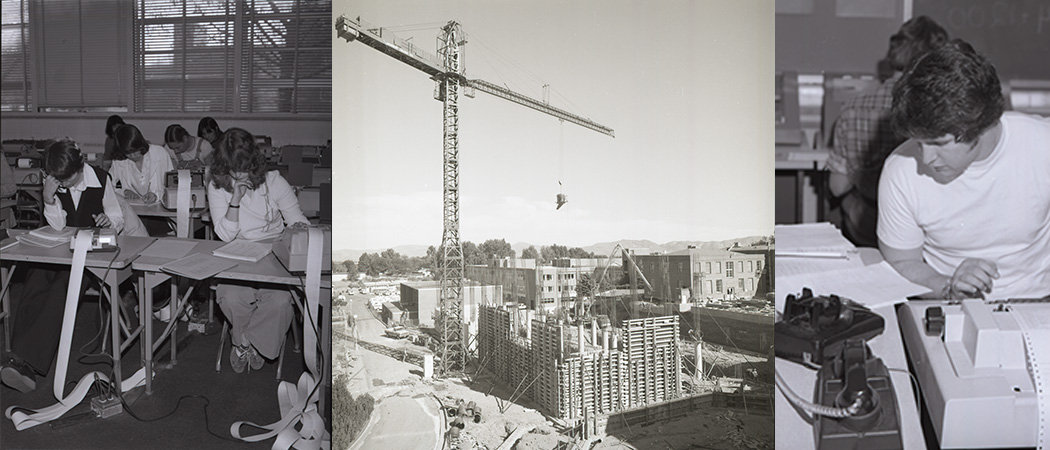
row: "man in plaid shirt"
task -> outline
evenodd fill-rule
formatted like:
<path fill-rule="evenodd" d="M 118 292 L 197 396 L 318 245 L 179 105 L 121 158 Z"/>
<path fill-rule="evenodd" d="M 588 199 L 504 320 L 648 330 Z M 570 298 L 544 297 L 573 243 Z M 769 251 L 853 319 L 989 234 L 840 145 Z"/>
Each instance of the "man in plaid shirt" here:
<path fill-rule="evenodd" d="M 948 40 L 947 31 L 925 15 L 908 20 L 891 39 L 886 59 L 895 73 L 873 91 L 859 95 L 845 104 L 833 130 L 833 144 L 827 164 L 830 171 L 829 183 L 832 194 L 840 198 L 843 218 L 843 233 L 857 246 L 878 247 L 878 240 L 876 236 L 878 182 L 885 158 L 904 140 L 892 128 L 889 117 L 892 104 L 892 91 L 903 70 L 920 57 Z"/>

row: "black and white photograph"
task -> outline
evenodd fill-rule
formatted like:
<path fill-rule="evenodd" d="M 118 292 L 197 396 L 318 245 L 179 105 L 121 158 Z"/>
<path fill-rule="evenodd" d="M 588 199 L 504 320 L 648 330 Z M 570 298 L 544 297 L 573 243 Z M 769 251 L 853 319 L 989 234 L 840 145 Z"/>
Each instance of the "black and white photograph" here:
<path fill-rule="evenodd" d="M 334 317 L 345 319 L 333 325 L 333 449 L 773 448 L 772 299 L 773 130 L 768 123 L 773 55 L 773 3 L 668 1 L 416 2 L 353 1 L 334 4 L 333 60 L 336 68 L 333 109 L 336 183 L 332 218 L 339 228 L 333 239 Z"/>
<path fill-rule="evenodd" d="M 6 0 L 2 2 L 2 147 L 2 282 L 0 395 L 2 448 L 329 448 L 331 437 L 331 379 L 332 103 L 331 2 L 314 0 L 231 1 L 209 0 Z"/>
<path fill-rule="evenodd" d="M 776 125 L 775 378 L 776 444 L 785 448 L 927 448 L 932 449 L 1047 448 L 1050 392 L 1046 389 L 1050 352 L 1050 64 L 1050 3 L 1044 1 L 908 0 L 852 1 L 777 0 L 776 5 Z"/>

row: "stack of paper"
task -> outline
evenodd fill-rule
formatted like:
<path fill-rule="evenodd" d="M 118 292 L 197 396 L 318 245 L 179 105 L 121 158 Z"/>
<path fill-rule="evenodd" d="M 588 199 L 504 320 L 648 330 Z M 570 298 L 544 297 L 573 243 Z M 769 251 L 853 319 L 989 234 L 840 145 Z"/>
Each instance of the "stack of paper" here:
<path fill-rule="evenodd" d="M 79 229 L 68 226 L 62 230 L 57 230 L 49 226 L 45 226 L 40 228 L 32 230 L 27 234 L 18 235 L 16 238 L 19 242 L 34 246 L 48 248 L 53 248 L 64 244 L 68 245 L 71 239 Z"/>
<path fill-rule="evenodd" d="M 776 257 L 809 257 L 846 258 L 848 253 L 857 251 L 855 246 L 845 238 L 835 226 L 827 222 L 819 223 L 791 225 L 779 225 L 775 226 L 776 246 L 775 253 Z"/>
<path fill-rule="evenodd" d="M 213 277 L 217 274 L 236 266 L 237 263 L 210 255 L 202 254 L 192 254 L 176 261 L 166 264 L 160 268 L 164 271 L 175 275 L 197 280 L 201 280 Z"/>
<path fill-rule="evenodd" d="M 241 240 L 235 240 L 211 252 L 214 256 L 251 262 L 257 262 L 269 254 L 272 250 L 272 244 L 267 244 Z"/>
<path fill-rule="evenodd" d="M 927 293 L 929 289 L 911 282 L 903 277 L 886 262 L 865 266 L 856 266 L 830 271 L 782 276 L 777 273 L 775 290 L 776 294 L 775 309 L 782 312 L 787 294 L 800 295 L 804 286 L 812 289 L 814 295 L 829 295 L 833 294 L 848 298 L 868 307 L 872 308 L 904 302 L 910 296 Z"/>

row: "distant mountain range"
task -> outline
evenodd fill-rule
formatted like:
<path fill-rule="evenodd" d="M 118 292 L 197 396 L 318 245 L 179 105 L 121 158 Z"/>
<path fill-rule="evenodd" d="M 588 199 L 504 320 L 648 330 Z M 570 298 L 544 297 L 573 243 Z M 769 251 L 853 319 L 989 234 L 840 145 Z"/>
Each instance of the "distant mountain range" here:
<path fill-rule="evenodd" d="M 617 244 L 629 249 L 647 249 L 651 252 L 672 252 L 686 249 L 690 245 L 705 249 L 723 249 L 731 247 L 738 242 L 740 246 L 747 246 L 764 239 L 766 236 L 749 236 L 741 238 L 719 241 L 674 241 L 660 244 L 647 240 L 622 240 L 611 242 L 602 242 L 581 248 L 600 256 L 608 256 Z M 350 260 L 357 261 L 362 253 L 380 253 L 388 249 L 355 250 L 349 249 L 333 250 L 333 261 L 339 261 Z M 397 253 L 410 257 L 426 256 L 427 245 L 404 245 L 391 248 Z M 524 242 L 511 244 L 517 255 L 521 255 L 522 251 L 532 245 L 539 251 L 543 246 L 552 244 L 532 244 Z"/>

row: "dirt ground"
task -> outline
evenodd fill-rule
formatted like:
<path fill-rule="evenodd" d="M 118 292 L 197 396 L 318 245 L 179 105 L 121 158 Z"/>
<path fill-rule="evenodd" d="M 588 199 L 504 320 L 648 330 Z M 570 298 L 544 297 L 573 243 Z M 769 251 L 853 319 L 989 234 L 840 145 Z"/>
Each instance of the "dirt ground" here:
<path fill-rule="evenodd" d="M 747 415 L 740 412 L 723 408 L 715 408 L 696 412 L 690 415 L 671 421 L 635 429 L 627 436 L 608 436 L 593 448 L 597 450 L 625 449 L 624 448 L 673 450 L 686 449 L 722 449 L 745 450 L 765 450 L 774 448 L 774 418 L 772 414 L 760 415 L 755 414 Z"/>

